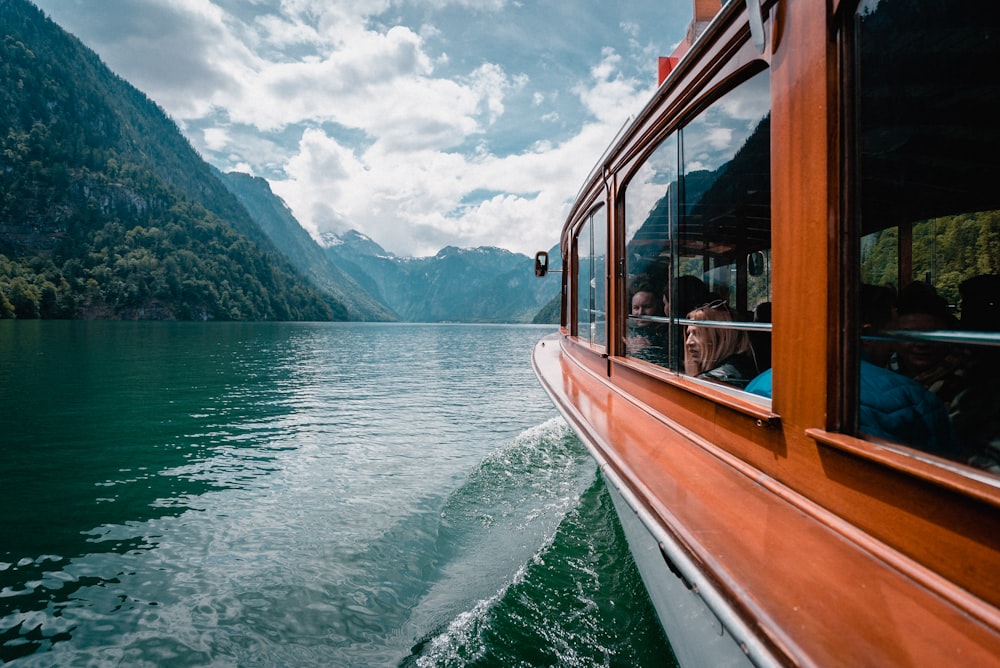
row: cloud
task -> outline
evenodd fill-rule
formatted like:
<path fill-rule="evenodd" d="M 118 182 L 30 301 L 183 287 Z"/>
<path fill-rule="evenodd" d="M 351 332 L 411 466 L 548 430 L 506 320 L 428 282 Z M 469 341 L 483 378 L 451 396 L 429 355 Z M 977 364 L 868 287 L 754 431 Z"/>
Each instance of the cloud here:
<path fill-rule="evenodd" d="M 366 149 L 355 151 L 320 131 L 306 131 L 298 155 L 288 162 L 287 179 L 277 180 L 272 187 L 292 205 L 293 212 L 311 232 L 331 231 L 342 232 L 346 226 L 362 230 L 392 252 L 425 256 L 437 252 L 440 238 L 461 246 L 496 245 L 528 254 L 553 246 L 573 195 L 630 111 L 629 105 L 648 96 L 642 82 L 621 77 L 614 69 L 615 55 L 607 52 L 601 63 L 593 68 L 593 81 L 576 89 L 582 103 L 594 111 L 592 120 L 562 143 L 541 142 L 522 152 L 501 157 L 484 151 L 467 154 L 377 141 Z"/>
<path fill-rule="evenodd" d="M 620 69 L 622 58 L 612 49 L 607 47 L 602 50 L 602 59 L 592 67 L 592 81 L 579 85 L 574 90 L 589 112 L 605 123 L 621 123 L 624 119 L 621 114 L 622 108 L 637 112 L 650 97 L 655 87 L 648 82 L 644 86 L 636 80 L 624 77 Z"/>
<path fill-rule="evenodd" d="M 655 87 L 655 44 L 641 39 L 644 31 L 660 36 L 664 30 L 644 17 L 664 10 L 661 2 L 629 4 L 586 2 L 572 9 L 573 24 L 565 24 L 568 8 L 494 0 L 102 0 L 99 11 L 90 0 L 39 0 L 39 5 L 98 52 L 111 67 L 163 106 L 207 159 L 221 169 L 245 171 L 266 177 L 311 234 L 356 228 L 399 255 L 429 255 L 446 246 L 494 245 L 525 253 L 553 245 L 574 194 L 628 114 L 639 111 Z M 567 27 L 566 34 L 553 35 L 554 25 Z"/>
<path fill-rule="evenodd" d="M 138 11 L 135 3 L 128 0 L 102 0 L 100 13 L 88 3 L 82 13 L 86 21 L 92 22 L 96 44 L 105 60 L 115 64 L 115 70 L 141 90 L 155 93 L 154 99 L 177 118 L 192 118 L 208 113 L 212 100 L 222 93 L 234 94 L 240 89 L 241 73 L 251 69 L 255 59 L 243 42 L 235 37 L 226 22 L 227 15 L 217 6 L 206 0 L 146 0 Z"/>
<path fill-rule="evenodd" d="M 203 134 L 203 141 L 205 146 L 212 150 L 216 151 L 221 150 L 227 146 L 231 141 L 230 135 L 224 128 L 218 127 L 206 128 Z"/>

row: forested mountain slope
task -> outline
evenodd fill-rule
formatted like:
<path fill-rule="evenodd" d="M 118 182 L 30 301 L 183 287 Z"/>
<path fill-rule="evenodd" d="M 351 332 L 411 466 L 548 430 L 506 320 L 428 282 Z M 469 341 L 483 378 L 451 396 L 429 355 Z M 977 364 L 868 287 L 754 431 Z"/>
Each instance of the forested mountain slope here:
<path fill-rule="evenodd" d="M 262 178 L 236 172 L 220 175 L 223 182 L 245 207 L 258 225 L 304 276 L 345 305 L 350 320 L 367 321 L 394 321 L 400 318 L 383 303 L 376 300 L 350 276 L 332 263 L 323 250 L 294 217 L 285 203 L 273 193 L 267 181 Z"/>
<path fill-rule="evenodd" d="M 24 0 L 0 0 L 0 124 L 0 317 L 239 319 L 347 319 L 348 308 L 304 279 L 199 156 L 160 107 L 105 66 L 96 55 Z"/>

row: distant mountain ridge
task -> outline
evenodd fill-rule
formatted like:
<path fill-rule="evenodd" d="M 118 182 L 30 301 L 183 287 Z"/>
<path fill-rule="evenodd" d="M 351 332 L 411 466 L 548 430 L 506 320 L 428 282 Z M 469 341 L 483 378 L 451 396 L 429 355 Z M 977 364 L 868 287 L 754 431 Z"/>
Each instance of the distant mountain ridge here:
<path fill-rule="evenodd" d="M 400 318 L 382 303 L 375 299 L 347 273 L 343 271 L 331 261 L 320 246 L 298 222 L 283 200 L 274 194 L 265 179 L 237 172 L 219 173 L 221 180 L 245 207 L 256 222 L 278 249 L 282 251 L 302 274 L 345 306 L 348 320 L 363 321 L 394 321 Z"/>
<path fill-rule="evenodd" d="M 392 257 L 397 257 L 392 253 L 387 251 L 376 242 L 366 235 L 355 230 L 351 230 L 341 235 L 328 232 L 321 234 L 320 245 L 325 249 L 334 246 L 345 246 L 344 251 L 349 250 L 351 254 Z"/>
<path fill-rule="evenodd" d="M 537 279 L 533 274 L 533 258 L 495 247 L 460 248 L 449 246 L 428 258 L 401 258 L 387 251 L 365 235 L 352 231 L 342 235 L 325 235 L 322 240 L 327 254 L 336 264 L 407 322 L 529 322 L 560 288 L 554 282 Z"/>
<path fill-rule="evenodd" d="M 346 305 L 352 320 L 401 320 L 413 322 L 530 322 L 558 289 L 554 282 L 538 281 L 533 274 L 533 259 L 495 247 L 464 249 L 448 246 L 430 258 L 410 258 L 397 256 L 355 229 L 342 234 L 324 233 L 318 243 L 299 224 L 286 204 L 272 192 L 266 180 L 233 171 L 222 176 L 224 183 L 233 191 L 277 247 L 285 253 L 299 270 Z"/>

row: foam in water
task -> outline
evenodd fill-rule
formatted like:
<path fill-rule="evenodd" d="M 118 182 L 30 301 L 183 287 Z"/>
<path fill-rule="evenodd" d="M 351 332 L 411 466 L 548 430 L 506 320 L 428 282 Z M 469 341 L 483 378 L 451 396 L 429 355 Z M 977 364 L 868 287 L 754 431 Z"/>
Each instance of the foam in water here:
<path fill-rule="evenodd" d="M 581 467 L 574 492 L 563 496 L 557 524 L 534 544 L 534 550 L 492 593 L 463 608 L 417 644 L 402 665 L 430 666 L 503 665 L 672 665 L 673 658 L 651 611 L 651 605 L 630 557 L 607 490 L 593 465 Z M 561 448 L 582 453 L 582 447 L 563 424 L 549 423 L 527 434 L 538 437 L 539 454 L 534 461 L 558 461 Z M 499 452 L 488 458 L 490 462 L 509 459 L 509 453 Z M 527 508 L 521 520 L 533 512 Z"/>

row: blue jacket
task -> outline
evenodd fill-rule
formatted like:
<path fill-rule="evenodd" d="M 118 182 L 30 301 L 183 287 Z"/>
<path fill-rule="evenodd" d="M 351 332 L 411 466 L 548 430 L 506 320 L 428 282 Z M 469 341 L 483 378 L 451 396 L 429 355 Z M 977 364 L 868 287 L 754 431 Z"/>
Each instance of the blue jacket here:
<path fill-rule="evenodd" d="M 873 437 L 892 441 L 939 455 L 954 457 L 959 455 L 959 445 L 943 402 L 934 394 L 912 379 L 862 360 L 860 370 L 859 430 L 863 433 Z M 768 369 L 757 377 L 746 387 L 746 391 L 768 397 L 772 396 L 772 371 Z"/>

